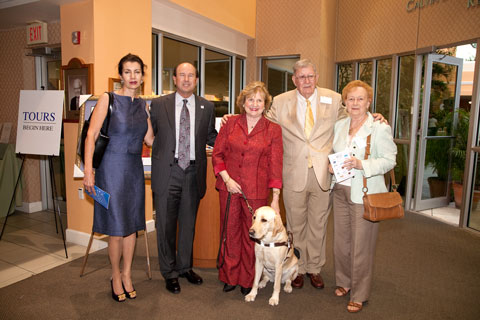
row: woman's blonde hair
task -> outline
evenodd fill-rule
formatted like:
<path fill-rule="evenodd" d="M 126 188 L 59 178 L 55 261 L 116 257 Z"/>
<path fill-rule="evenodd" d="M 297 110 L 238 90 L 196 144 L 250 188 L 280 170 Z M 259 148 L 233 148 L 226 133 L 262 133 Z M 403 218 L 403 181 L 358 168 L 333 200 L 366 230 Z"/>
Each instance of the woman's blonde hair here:
<path fill-rule="evenodd" d="M 260 81 L 253 81 L 248 84 L 241 92 L 238 96 L 236 100 L 236 105 L 240 110 L 243 114 L 245 111 L 243 106 L 247 97 L 254 95 L 259 92 L 263 95 L 264 101 L 264 105 L 265 109 L 264 112 L 268 110 L 272 101 L 272 98 L 267 89 L 264 83 Z"/>
<path fill-rule="evenodd" d="M 345 102 L 347 98 L 348 93 L 352 90 L 357 87 L 361 87 L 365 89 L 367 93 L 367 97 L 370 102 L 373 100 L 373 90 L 371 86 L 364 82 L 360 80 L 355 80 L 350 82 L 343 88 L 342 93 L 342 100 Z"/>

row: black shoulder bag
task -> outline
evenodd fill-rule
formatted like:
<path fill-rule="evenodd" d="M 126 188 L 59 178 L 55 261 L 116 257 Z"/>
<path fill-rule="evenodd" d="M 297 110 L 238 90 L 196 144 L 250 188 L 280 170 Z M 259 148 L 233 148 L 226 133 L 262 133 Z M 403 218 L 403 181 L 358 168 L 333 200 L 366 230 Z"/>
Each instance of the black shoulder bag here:
<path fill-rule="evenodd" d="M 95 147 L 92 162 L 93 169 L 99 167 L 104 154 L 109 142 L 108 130 L 109 126 L 111 112 L 112 110 L 114 97 L 112 93 L 108 91 L 109 99 L 109 105 L 106 118 L 105 119 L 97 139 L 95 142 Z M 90 123 L 90 119 L 95 109 L 95 107 L 88 120 L 85 120 L 82 131 L 81 136 L 80 153 L 83 163 L 85 163 L 85 142 Z M 105 131 L 103 130 L 105 126 Z"/>

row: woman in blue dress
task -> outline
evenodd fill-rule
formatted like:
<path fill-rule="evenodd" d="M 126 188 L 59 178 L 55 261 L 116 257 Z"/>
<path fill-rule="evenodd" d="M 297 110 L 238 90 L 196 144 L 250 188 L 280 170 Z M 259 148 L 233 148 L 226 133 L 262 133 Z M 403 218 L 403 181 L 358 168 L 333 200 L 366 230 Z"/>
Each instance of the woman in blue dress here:
<path fill-rule="evenodd" d="M 122 87 L 113 94 L 113 106 L 111 113 L 108 133 L 110 140 L 100 165 L 94 172 L 92 165 L 94 145 L 107 114 L 109 100 L 109 96 L 106 92 L 100 97 L 90 120 L 90 125 L 85 143 L 84 186 L 87 191 L 94 192 L 94 184 L 111 195 L 108 210 L 95 201 L 94 208 L 94 215 L 93 232 L 109 235 L 108 252 L 112 268 L 111 286 L 113 299 L 122 303 L 126 298 L 135 299 L 136 293 L 131 278 L 131 269 L 136 239 L 136 232 L 145 229 L 145 194 L 144 175 L 141 154 L 143 143 L 151 146 L 154 138 L 146 102 L 138 97 L 138 92 L 143 80 L 145 67 L 143 61 L 136 55 L 128 54 L 121 59 L 118 66 L 118 71 L 121 79 Z M 119 265 L 123 257 L 122 269 Z"/>

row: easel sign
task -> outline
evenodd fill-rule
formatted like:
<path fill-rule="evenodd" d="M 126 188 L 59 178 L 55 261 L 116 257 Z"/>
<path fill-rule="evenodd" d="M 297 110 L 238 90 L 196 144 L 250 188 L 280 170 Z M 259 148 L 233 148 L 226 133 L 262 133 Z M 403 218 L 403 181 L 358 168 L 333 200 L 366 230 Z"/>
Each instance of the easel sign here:
<path fill-rule="evenodd" d="M 21 90 L 20 95 L 18 119 L 16 149 L 16 153 L 55 156 L 59 156 L 62 124 L 62 117 L 64 101 L 64 92 L 61 90 Z"/>

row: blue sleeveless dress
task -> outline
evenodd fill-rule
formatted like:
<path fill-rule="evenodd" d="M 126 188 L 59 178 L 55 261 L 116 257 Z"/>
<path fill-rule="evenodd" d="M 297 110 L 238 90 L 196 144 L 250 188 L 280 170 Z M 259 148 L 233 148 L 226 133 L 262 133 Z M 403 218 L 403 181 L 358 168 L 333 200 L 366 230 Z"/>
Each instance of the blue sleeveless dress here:
<path fill-rule="evenodd" d="M 95 171 L 95 184 L 111 195 L 108 210 L 95 201 L 94 208 L 94 217 L 93 232 L 114 236 L 127 236 L 137 231 L 145 229 L 145 187 L 143 166 L 141 156 L 144 137 L 147 131 L 147 114 L 145 110 L 146 103 L 143 99 L 136 98 L 132 101 L 131 97 L 114 94 L 114 100 L 108 133 L 110 140 L 99 168 Z"/>

